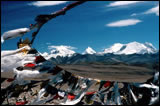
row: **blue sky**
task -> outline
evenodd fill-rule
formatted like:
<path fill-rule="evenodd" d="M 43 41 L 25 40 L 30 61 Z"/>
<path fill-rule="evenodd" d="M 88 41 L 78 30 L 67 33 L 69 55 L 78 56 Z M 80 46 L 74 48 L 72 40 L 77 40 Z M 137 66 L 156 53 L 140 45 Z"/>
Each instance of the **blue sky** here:
<path fill-rule="evenodd" d="M 115 43 L 122 43 L 124 44 L 135 41 L 142 43 L 149 42 L 153 44 L 159 50 L 159 2 L 157 1 L 140 2 L 132 1 L 128 2 L 112 1 L 88 1 L 68 11 L 64 16 L 60 16 L 55 18 L 51 20 L 43 26 L 36 38 L 33 45 L 34 48 L 41 52 L 49 52 L 48 46 L 54 45 L 55 46 L 64 45 L 74 47 L 76 48 L 75 51 L 81 53 L 89 46 L 93 48 L 96 51 L 101 51 L 104 49 L 109 47 Z M 31 1 L 1 1 L 1 36 L 5 32 L 14 29 L 28 27 L 30 26 L 28 25 L 36 22 L 34 20 L 37 15 L 42 14 L 49 14 L 58 10 L 59 10 L 68 4 L 74 1 L 66 2 L 56 2 L 52 3 Z M 4 50 L 16 49 L 16 43 L 19 39 L 18 37 L 14 39 L 8 40 L 3 44 L 1 44 L 1 49 Z M 27 37 L 31 38 L 31 32 L 23 36 L 22 39 Z"/>

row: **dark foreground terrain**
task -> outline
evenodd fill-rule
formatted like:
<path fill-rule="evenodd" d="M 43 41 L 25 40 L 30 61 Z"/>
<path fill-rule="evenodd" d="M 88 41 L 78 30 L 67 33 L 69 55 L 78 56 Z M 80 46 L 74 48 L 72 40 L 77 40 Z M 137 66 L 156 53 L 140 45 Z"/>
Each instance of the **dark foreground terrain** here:
<path fill-rule="evenodd" d="M 113 81 L 134 82 L 143 82 L 150 78 L 154 75 L 154 70 L 144 67 L 134 66 L 130 66 L 122 64 L 116 65 L 109 65 L 93 64 L 89 64 L 85 65 L 59 65 L 59 66 L 68 71 L 74 74 L 84 77 L 88 77 L 96 79 L 105 80 Z"/>
<path fill-rule="evenodd" d="M 95 64 L 84 64 L 68 65 L 64 64 L 66 65 L 59 64 L 58 66 L 65 70 L 74 74 L 77 75 L 87 78 L 90 78 L 102 80 L 114 81 L 123 82 L 143 82 L 150 78 L 154 75 L 154 69 L 149 68 L 141 66 L 133 66 L 122 64 L 113 65 Z M 13 78 L 14 76 L 13 72 L 9 72 L 5 73 L 1 73 L 1 78 Z M 46 80 L 48 73 L 47 75 L 43 75 L 43 78 L 33 78 L 35 79 L 25 78 L 28 80 Z"/>
<path fill-rule="evenodd" d="M 76 65 L 64 65 L 60 64 L 62 65 L 57 65 L 60 67 L 67 71 L 68 71 L 76 75 L 78 75 L 87 78 L 91 78 L 95 79 L 112 81 L 123 82 L 144 82 L 151 78 L 154 74 L 154 70 L 149 68 L 137 66 L 131 66 L 123 64 L 111 65 L 96 64 Z M 12 97 L 7 100 L 7 98 L 5 98 L 4 103 L 3 101 L 2 105 L 8 105 L 6 104 L 14 105 L 16 105 L 15 104 L 17 100 L 20 101 L 25 97 L 28 102 L 27 104 L 30 104 L 32 100 L 36 99 L 37 98 L 36 94 L 37 95 L 40 89 L 41 82 L 39 83 L 37 83 L 35 87 L 31 88 L 31 90 L 27 91 L 23 91 L 17 98 L 13 97 Z M 60 103 L 60 101 L 54 100 L 51 101 L 43 104 L 46 105 L 55 105 Z M 1 89 L 5 88 L 11 84 L 10 82 L 4 81 L 5 82 L 1 83 Z M 94 84 L 89 88 L 88 92 L 89 91 L 95 91 L 97 90 L 99 86 Z M 11 73 L 6 74 L 1 76 L 2 79 L 2 76 L 6 76 L 6 77 L 10 78 Z M 68 88 L 67 85 L 65 85 L 60 89 L 65 90 Z M 121 83 L 119 83 L 118 85 L 120 89 L 122 87 Z M 45 78 L 46 77 L 42 78 L 44 80 Z M 29 80 L 31 80 L 30 78 Z"/>

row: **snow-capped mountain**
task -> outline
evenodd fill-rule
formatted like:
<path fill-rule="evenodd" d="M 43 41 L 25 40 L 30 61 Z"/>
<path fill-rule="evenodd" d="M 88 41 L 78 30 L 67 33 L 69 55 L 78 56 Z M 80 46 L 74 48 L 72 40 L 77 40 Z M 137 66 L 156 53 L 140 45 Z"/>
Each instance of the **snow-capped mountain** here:
<path fill-rule="evenodd" d="M 117 43 L 115 44 L 109 48 L 103 50 L 105 51 L 101 53 L 105 53 L 103 54 L 111 53 L 115 53 L 119 51 L 123 46 L 123 44 Z"/>
<path fill-rule="evenodd" d="M 90 47 L 89 47 L 81 54 L 95 54 L 97 52 L 94 50 Z"/>
<path fill-rule="evenodd" d="M 147 53 L 149 54 L 156 53 L 157 51 L 155 47 L 150 43 L 147 42 L 143 44 L 142 43 L 134 42 L 130 42 L 132 43 L 125 44 L 117 43 L 112 46 L 111 47 L 104 50 L 105 51 L 100 53 L 103 54 L 105 54 L 110 53 L 117 54 L 121 55 L 120 54 L 130 55 L 128 54 L 143 54 Z"/>
<path fill-rule="evenodd" d="M 46 52 L 40 54 L 46 59 L 49 59 L 50 57 L 48 53 Z"/>
<path fill-rule="evenodd" d="M 42 54 L 42 56 L 43 56 L 47 59 L 52 58 L 50 57 L 56 58 L 58 56 L 63 57 L 67 57 L 65 56 L 70 57 L 74 54 L 75 54 L 75 51 L 72 50 L 76 48 L 68 46 L 66 46 L 60 45 L 62 46 L 49 46 L 49 50 L 50 48 L 51 50 L 49 54 L 45 52 L 45 53 Z"/>
<path fill-rule="evenodd" d="M 127 55 L 136 54 L 153 54 L 158 52 L 158 50 L 150 43 L 147 42 L 145 43 L 131 42 L 127 44 L 116 43 L 114 44 L 109 48 L 104 49 L 104 51 L 102 52 L 97 52 L 90 47 L 86 48 L 86 50 L 81 54 L 79 55 L 83 55 L 85 56 L 87 54 L 92 55 L 96 55 L 98 56 L 108 54 L 120 55 L 123 54 Z M 61 45 L 62 46 L 49 46 L 50 52 L 51 53 L 44 52 L 46 53 L 40 54 L 43 56 L 47 59 L 54 58 L 58 57 L 57 56 L 65 58 L 63 57 L 73 57 L 77 56 L 77 53 L 72 49 L 76 49 L 74 47 Z"/>

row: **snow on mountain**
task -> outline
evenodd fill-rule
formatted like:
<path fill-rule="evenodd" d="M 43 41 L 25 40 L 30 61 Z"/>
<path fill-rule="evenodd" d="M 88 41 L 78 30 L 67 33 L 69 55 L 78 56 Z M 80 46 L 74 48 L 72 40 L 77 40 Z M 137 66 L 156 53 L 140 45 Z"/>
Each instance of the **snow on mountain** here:
<path fill-rule="evenodd" d="M 43 56 L 47 59 L 52 58 L 50 57 L 56 58 L 57 56 L 66 57 L 66 56 L 70 57 L 76 52 L 72 50 L 75 49 L 74 47 L 61 45 L 62 46 L 49 46 L 49 48 L 51 51 L 49 54 L 45 52 L 45 53 L 42 54 L 42 56 Z"/>
<path fill-rule="evenodd" d="M 90 47 L 86 48 L 86 50 L 82 53 L 83 55 L 86 54 L 92 54 L 101 55 L 111 53 L 120 55 L 121 54 L 129 55 L 130 54 L 142 54 L 149 53 L 147 54 L 157 53 L 158 51 L 152 44 L 147 42 L 145 43 L 133 42 L 131 42 L 127 44 L 116 43 L 109 48 L 103 50 L 105 51 L 101 52 L 97 52 L 95 51 Z M 73 51 L 74 47 L 61 45 L 62 46 L 49 46 L 49 48 L 51 51 L 50 53 L 46 53 L 46 52 L 42 54 L 41 55 L 45 57 L 47 59 L 52 58 L 50 57 L 56 58 L 57 56 L 66 57 L 66 56 L 70 57 L 77 52 Z"/>
<path fill-rule="evenodd" d="M 97 52 L 95 51 L 90 47 L 89 47 L 81 54 L 95 54 Z"/>
<path fill-rule="evenodd" d="M 44 58 L 48 60 L 50 57 L 48 53 L 46 52 L 40 54 L 44 57 Z"/>
<path fill-rule="evenodd" d="M 110 53 L 117 54 L 127 54 L 125 55 L 134 54 L 141 54 L 150 53 L 148 54 L 152 53 L 156 53 L 157 51 L 155 47 L 150 43 L 147 42 L 143 44 L 141 43 L 136 42 L 132 42 L 127 44 L 123 44 L 117 43 L 115 44 L 109 48 L 105 49 L 103 53 L 102 51 L 102 54 Z"/>
<path fill-rule="evenodd" d="M 143 44 L 151 50 L 155 52 L 157 52 L 156 48 L 150 43 L 149 42 L 145 42 L 147 43 Z"/>
<path fill-rule="evenodd" d="M 104 50 L 103 54 L 104 53 L 114 53 L 119 51 L 123 46 L 123 44 L 117 43 L 115 44 L 109 48 Z"/>

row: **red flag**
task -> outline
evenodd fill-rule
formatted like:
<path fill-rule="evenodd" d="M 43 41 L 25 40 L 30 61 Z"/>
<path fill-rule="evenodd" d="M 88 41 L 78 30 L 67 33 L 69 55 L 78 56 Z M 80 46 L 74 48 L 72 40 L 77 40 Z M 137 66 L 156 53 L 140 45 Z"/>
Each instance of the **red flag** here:
<path fill-rule="evenodd" d="M 52 98 L 54 99 L 58 99 L 59 97 L 58 93 Z"/>
<path fill-rule="evenodd" d="M 35 62 L 38 64 L 38 63 L 46 61 L 44 57 L 40 56 L 36 56 Z"/>
<path fill-rule="evenodd" d="M 35 64 L 29 63 L 27 65 L 26 63 L 24 67 L 31 67 L 31 68 L 35 67 Z"/>
<path fill-rule="evenodd" d="M 69 95 L 68 93 L 68 99 L 73 100 L 75 97 L 75 95 L 70 93 Z"/>
<path fill-rule="evenodd" d="M 6 82 L 11 82 L 16 79 L 10 78 L 6 80 L 8 81 Z"/>
<path fill-rule="evenodd" d="M 58 92 L 53 98 L 54 99 L 59 99 L 57 98 L 63 99 L 63 97 L 59 96 Z"/>
<path fill-rule="evenodd" d="M 90 95 L 95 93 L 97 91 L 92 91 L 94 92 L 86 92 L 86 95 Z"/>
<path fill-rule="evenodd" d="M 110 81 L 106 81 L 106 83 L 104 85 L 105 88 L 110 86 L 111 84 L 111 82 Z"/>
<path fill-rule="evenodd" d="M 23 102 L 16 102 L 16 105 L 24 105 L 29 102 L 25 101 Z"/>

